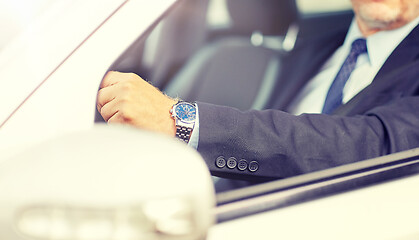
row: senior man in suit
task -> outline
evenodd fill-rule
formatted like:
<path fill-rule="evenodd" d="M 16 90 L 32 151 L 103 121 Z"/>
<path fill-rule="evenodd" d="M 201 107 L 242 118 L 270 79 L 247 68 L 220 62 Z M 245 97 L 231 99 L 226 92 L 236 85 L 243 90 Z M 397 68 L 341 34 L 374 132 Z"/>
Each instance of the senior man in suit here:
<path fill-rule="evenodd" d="M 201 153 L 213 175 L 246 180 L 264 180 L 287 177 L 419 147 L 419 2 L 415 0 L 352 0 L 355 16 L 349 30 L 334 33 L 311 41 L 294 50 L 284 61 L 284 70 L 276 85 L 275 92 L 265 111 L 252 110 L 243 112 L 232 108 L 198 102 L 195 106 L 181 107 L 181 114 L 197 113 L 196 119 L 186 127 L 174 119 L 169 112 L 178 101 L 166 96 L 135 74 L 129 73 L 110 72 L 105 76 L 98 94 L 98 110 L 108 123 L 124 123 L 178 137 L 195 147 Z"/>

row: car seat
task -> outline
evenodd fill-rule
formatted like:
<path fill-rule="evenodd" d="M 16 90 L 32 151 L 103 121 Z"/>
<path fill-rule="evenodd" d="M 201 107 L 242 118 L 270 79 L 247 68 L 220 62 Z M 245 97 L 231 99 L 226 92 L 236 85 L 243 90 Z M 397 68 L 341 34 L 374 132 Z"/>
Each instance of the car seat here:
<path fill-rule="evenodd" d="M 270 95 L 277 77 L 281 71 L 281 55 L 292 49 L 298 30 L 295 24 L 298 17 L 296 4 L 294 0 L 227 0 L 228 9 L 232 22 L 232 27 L 228 29 L 227 33 L 220 34 L 212 41 L 195 53 L 169 83 L 164 90 L 168 95 L 190 101 L 202 101 L 215 104 L 230 106 L 243 110 L 250 109 L 262 109 Z"/>

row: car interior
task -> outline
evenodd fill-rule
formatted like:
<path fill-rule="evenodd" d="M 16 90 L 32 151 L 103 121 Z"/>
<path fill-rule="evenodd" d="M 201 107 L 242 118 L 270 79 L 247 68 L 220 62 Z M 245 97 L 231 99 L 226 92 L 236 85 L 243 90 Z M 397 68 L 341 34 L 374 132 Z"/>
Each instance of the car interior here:
<path fill-rule="evenodd" d="M 142 35 L 110 66 L 109 70 L 125 72 L 134 72 L 170 96 L 189 101 L 199 101 L 233 107 L 243 110 L 264 108 L 281 71 L 286 71 L 280 67 L 288 53 L 298 46 L 302 40 L 308 40 L 328 31 L 346 26 L 352 21 L 353 13 L 349 7 L 332 10 L 303 11 L 301 1 L 286 0 L 179 0 Z M 249 186 L 248 182 L 236 180 L 216 187 L 218 192 Z M 100 115 L 96 112 L 96 122 L 104 122 Z"/>

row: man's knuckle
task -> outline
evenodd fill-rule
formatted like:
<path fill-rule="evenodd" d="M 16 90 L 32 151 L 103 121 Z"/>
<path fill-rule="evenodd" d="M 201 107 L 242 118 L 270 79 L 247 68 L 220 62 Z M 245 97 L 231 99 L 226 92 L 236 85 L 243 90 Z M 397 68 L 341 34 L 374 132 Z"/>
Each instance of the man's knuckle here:
<path fill-rule="evenodd" d="M 122 111 L 124 110 L 120 111 L 119 118 L 120 122 L 125 123 L 129 123 L 133 122 L 134 119 L 133 118 L 132 114 L 128 111 Z"/>
<path fill-rule="evenodd" d="M 128 106 L 130 102 L 130 98 L 127 95 L 123 95 L 125 96 L 120 96 L 122 97 L 118 98 L 118 103 L 120 107 L 124 109 L 127 108 L 127 104 Z"/>
<path fill-rule="evenodd" d="M 128 81 L 124 81 L 120 83 L 120 87 L 121 89 L 125 94 L 131 92 L 134 86 L 132 82 Z"/>

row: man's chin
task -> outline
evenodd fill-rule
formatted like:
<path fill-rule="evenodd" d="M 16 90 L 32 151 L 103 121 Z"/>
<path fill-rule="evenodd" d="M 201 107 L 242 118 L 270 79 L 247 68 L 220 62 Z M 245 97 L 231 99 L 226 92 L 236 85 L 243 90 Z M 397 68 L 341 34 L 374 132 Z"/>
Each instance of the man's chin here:
<path fill-rule="evenodd" d="M 379 29 L 383 30 L 396 28 L 393 26 L 398 24 L 397 23 L 400 18 L 401 12 L 401 8 L 393 8 L 383 3 L 371 2 L 373 3 L 364 4 L 360 6 L 358 15 L 362 19 L 365 24 L 367 24 L 370 29 Z"/>

